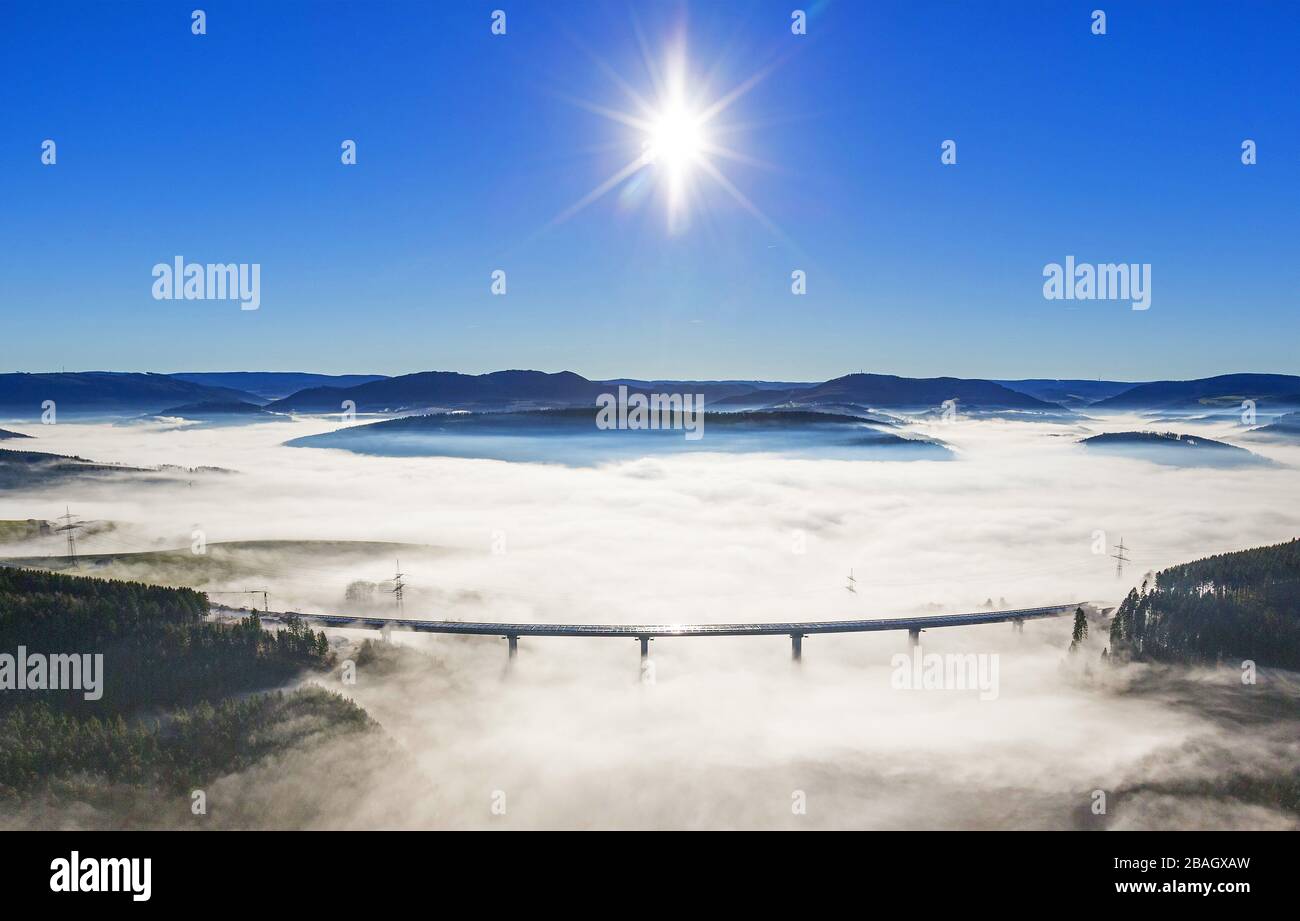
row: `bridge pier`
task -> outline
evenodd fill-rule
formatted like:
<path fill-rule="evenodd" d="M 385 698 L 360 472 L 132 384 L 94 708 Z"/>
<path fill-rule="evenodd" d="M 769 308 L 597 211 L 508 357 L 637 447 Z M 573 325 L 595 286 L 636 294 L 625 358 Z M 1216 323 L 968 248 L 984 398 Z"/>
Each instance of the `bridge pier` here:
<path fill-rule="evenodd" d="M 648 636 L 639 636 L 638 638 L 640 645 L 640 658 L 643 662 L 648 659 L 649 655 L 648 650 L 651 638 Z"/>
<path fill-rule="evenodd" d="M 802 644 L 803 634 L 790 634 L 792 646 L 792 660 L 797 663 L 800 663 L 802 659 Z"/>
<path fill-rule="evenodd" d="M 508 642 L 508 661 L 512 663 L 516 659 L 518 651 L 518 635 L 505 635 Z"/>
<path fill-rule="evenodd" d="M 1023 618 L 1016 618 L 1011 621 L 1013 632 L 1019 634 L 1023 633 L 1024 622 Z"/>
<path fill-rule="evenodd" d="M 908 630 L 909 638 L 909 646 L 913 648 L 917 647 L 919 644 L 919 638 L 921 630 L 918 628 L 913 628 Z"/>

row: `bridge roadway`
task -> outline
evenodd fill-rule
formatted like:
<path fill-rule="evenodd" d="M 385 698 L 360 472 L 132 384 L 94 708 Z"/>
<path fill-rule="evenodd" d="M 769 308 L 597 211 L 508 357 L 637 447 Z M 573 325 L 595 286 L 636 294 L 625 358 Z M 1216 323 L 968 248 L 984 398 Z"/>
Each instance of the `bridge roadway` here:
<path fill-rule="evenodd" d="M 394 628 L 439 634 L 500 636 L 508 640 L 508 656 L 512 659 L 517 655 L 518 638 L 522 636 L 617 637 L 639 639 L 642 659 L 648 657 L 648 642 L 657 637 L 790 635 L 793 660 L 802 658 L 802 639 L 807 635 L 907 630 L 911 645 L 918 645 L 920 632 L 926 629 L 1010 622 L 1020 631 L 1025 620 L 1068 615 L 1086 603 L 1060 605 L 1003 611 L 928 616 L 837 621 L 635 625 L 472 622 L 364 617 L 323 614 L 297 614 L 307 624 L 347 628 L 377 629 L 386 633 Z"/>

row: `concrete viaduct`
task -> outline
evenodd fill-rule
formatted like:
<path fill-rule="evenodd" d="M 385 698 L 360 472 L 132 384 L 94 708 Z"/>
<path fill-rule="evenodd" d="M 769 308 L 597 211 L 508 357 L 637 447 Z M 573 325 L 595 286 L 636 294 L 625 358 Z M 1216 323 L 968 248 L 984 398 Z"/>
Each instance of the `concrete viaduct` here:
<path fill-rule="evenodd" d="M 373 629 L 385 632 L 396 629 L 439 634 L 497 636 L 507 639 L 509 659 L 517 657 L 519 637 L 612 637 L 639 640 L 641 659 L 647 659 L 651 640 L 663 637 L 752 636 L 789 635 L 794 661 L 802 659 L 803 639 L 809 635 L 907 630 L 911 646 L 918 645 L 921 630 L 998 623 L 1011 623 L 1016 631 L 1023 630 L 1024 621 L 1071 614 L 1086 603 L 1071 604 L 1001 611 L 928 616 L 839 621 L 637 625 L 514 623 L 397 619 L 324 614 L 297 614 L 305 624 L 327 627 Z"/>

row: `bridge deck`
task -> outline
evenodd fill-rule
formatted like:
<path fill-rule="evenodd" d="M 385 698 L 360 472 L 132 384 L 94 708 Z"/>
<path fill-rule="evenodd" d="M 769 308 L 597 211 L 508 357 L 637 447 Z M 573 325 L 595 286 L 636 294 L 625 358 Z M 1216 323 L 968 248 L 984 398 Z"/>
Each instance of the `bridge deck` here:
<path fill-rule="evenodd" d="M 966 626 L 1060 616 L 1073 612 L 1081 603 L 1005 611 L 861 620 L 802 622 L 774 622 L 711 624 L 668 624 L 646 625 L 510 623 L 396 619 L 320 614 L 298 614 L 305 622 L 329 626 L 377 629 L 393 628 L 443 634 L 506 636 L 557 636 L 638 638 L 643 637 L 775 635 L 850 633 L 902 630 L 914 631 L 940 627 Z"/>

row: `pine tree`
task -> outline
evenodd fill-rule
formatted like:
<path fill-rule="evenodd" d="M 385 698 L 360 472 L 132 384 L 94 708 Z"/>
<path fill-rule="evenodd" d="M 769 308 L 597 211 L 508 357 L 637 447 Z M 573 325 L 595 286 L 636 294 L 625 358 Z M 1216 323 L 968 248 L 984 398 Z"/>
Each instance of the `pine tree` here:
<path fill-rule="evenodd" d="M 1069 649 L 1071 653 L 1075 652 L 1080 645 L 1087 639 L 1088 633 L 1088 625 L 1086 616 L 1082 608 L 1077 608 L 1075 613 L 1073 626 L 1072 639 Z"/>

